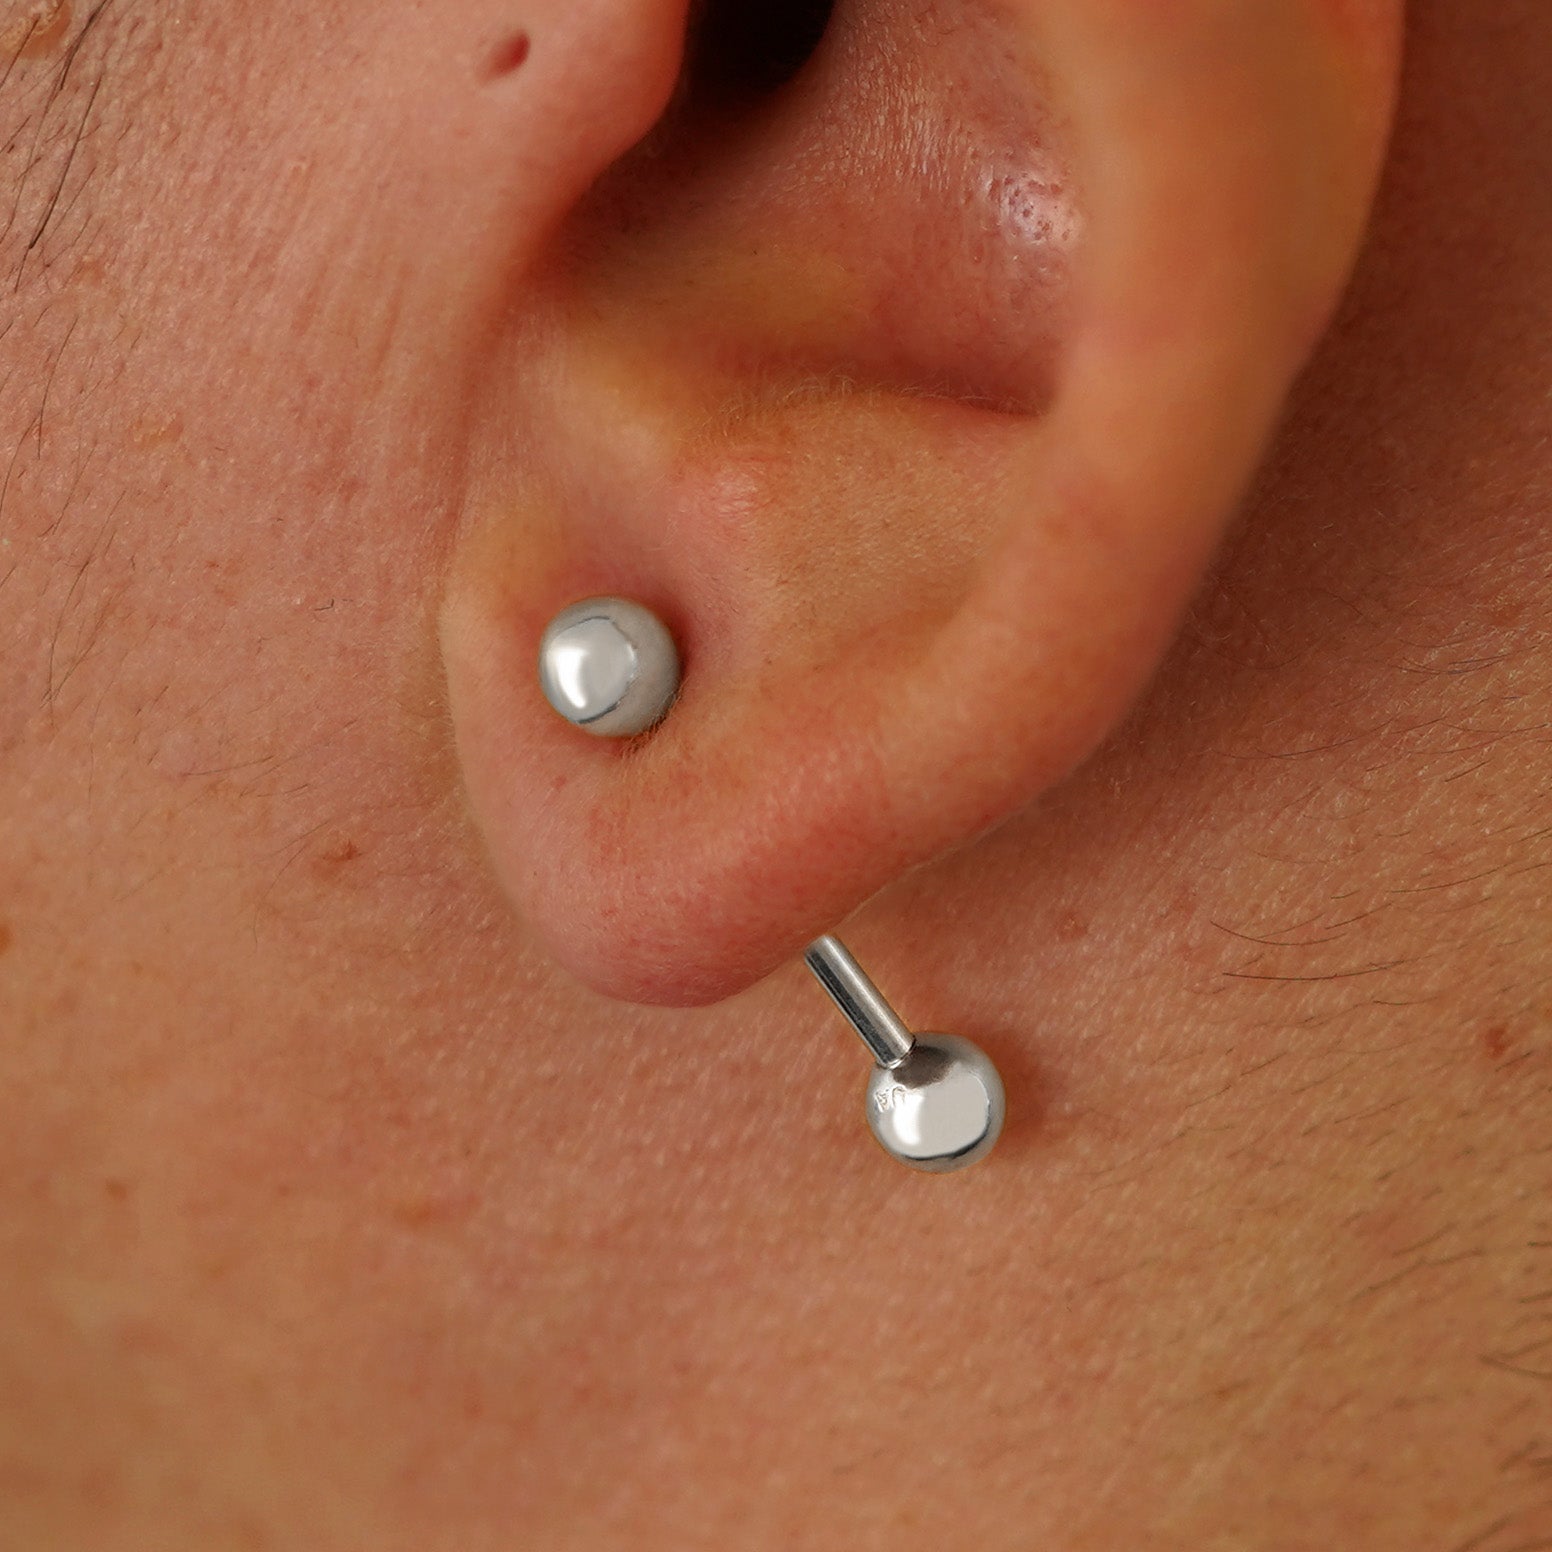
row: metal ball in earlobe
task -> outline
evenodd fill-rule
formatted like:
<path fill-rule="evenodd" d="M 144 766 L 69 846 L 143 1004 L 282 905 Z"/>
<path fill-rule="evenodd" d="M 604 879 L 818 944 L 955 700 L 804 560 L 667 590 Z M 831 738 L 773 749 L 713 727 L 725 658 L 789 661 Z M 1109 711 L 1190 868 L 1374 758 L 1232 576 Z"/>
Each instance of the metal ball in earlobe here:
<path fill-rule="evenodd" d="M 682 664 L 673 637 L 659 618 L 640 604 L 612 596 L 582 601 L 562 611 L 547 628 L 541 646 L 539 664 L 541 686 L 551 706 L 568 721 L 593 734 L 606 737 L 632 737 L 648 731 L 664 719 L 679 693 Z"/>

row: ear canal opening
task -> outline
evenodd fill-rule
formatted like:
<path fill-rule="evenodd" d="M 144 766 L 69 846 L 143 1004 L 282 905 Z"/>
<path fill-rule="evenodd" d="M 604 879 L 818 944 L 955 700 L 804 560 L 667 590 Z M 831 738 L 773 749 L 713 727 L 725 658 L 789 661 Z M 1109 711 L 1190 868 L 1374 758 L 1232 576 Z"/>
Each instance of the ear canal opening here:
<path fill-rule="evenodd" d="M 774 92 L 794 79 L 819 49 L 830 27 L 837 0 L 698 0 L 691 21 L 688 76 L 693 94 L 712 99 L 740 99 Z"/>

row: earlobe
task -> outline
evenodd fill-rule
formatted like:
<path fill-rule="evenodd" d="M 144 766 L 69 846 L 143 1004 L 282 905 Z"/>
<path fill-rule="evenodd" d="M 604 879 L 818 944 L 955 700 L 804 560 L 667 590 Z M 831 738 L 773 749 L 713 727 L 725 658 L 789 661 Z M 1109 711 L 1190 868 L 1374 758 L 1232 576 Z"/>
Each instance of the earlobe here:
<path fill-rule="evenodd" d="M 1151 671 L 1353 258 L 1383 137 L 1383 107 L 1325 6 L 1155 8 L 1129 0 L 1046 0 L 990 48 L 979 6 L 951 21 L 965 53 L 945 55 L 944 9 L 891 0 L 863 13 L 845 8 L 811 69 L 741 113 L 681 102 L 651 148 L 578 201 L 514 292 L 495 407 L 521 462 L 489 459 L 450 567 L 441 637 L 465 786 L 499 879 L 554 955 L 600 991 L 684 1005 L 734 993 L 794 955 L 904 870 L 961 844 L 1034 798 L 1102 739 Z M 637 599 L 665 619 L 684 657 L 684 694 L 664 724 L 639 743 L 601 744 L 555 717 L 537 683 L 539 637 L 564 605 L 609 592 Z M 989 165 L 1051 218 L 1045 225 L 986 219 Z M 962 134 L 972 78 L 986 91 L 978 123 L 997 127 L 967 153 Z M 911 180 L 887 174 L 911 144 L 934 152 Z M 1072 286 L 1067 238 L 1085 235 Z"/>

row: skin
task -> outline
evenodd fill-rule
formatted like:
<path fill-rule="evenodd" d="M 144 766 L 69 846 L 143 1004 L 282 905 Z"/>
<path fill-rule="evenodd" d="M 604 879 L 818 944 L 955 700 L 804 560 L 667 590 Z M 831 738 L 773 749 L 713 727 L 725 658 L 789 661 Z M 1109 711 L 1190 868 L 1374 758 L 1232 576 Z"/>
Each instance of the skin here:
<path fill-rule="evenodd" d="M 1524 1551 L 1552 1543 L 1548 1169 L 1548 390 L 1552 375 L 1552 18 L 1537 0 L 1442 0 L 1414 9 L 1392 127 L 1397 16 L 1378 6 L 1273 7 L 1238 31 L 1222 7 L 1050 6 L 931 36 L 895 7 L 857 8 L 791 92 L 743 111 L 677 96 L 683 26 L 671 5 L 535 7 L 521 66 L 501 7 L 115 4 L 22 51 L 4 89 L 0 483 L 0 1543 L 36 1548 L 944 1548 Z M 875 1152 L 858 1113 L 864 1058 L 790 954 L 855 909 L 846 937 L 912 1023 L 977 1038 L 1007 1075 L 1012 1119 L 994 1160 L 962 1177 L 910 1177 Z M 664 611 L 690 648 L 685 704 L 645 747 L 623 756 L 540 718 L 527 657 L 554 608 L 616 574 Z M 937 181 L 879 186 L 869 82 L 890 138 L 925 127 Z M 987 170 L 1040 183 L 1052 221 L 955 200 Z M 906 92 L 863 70 L 870 38 L 894 41 Z M 1083 474 L 1088 449 L 1127 498 L 1109 515 Z M 1122 108 L 1156 78 L 1153 128 L 1133 135 Z"/>

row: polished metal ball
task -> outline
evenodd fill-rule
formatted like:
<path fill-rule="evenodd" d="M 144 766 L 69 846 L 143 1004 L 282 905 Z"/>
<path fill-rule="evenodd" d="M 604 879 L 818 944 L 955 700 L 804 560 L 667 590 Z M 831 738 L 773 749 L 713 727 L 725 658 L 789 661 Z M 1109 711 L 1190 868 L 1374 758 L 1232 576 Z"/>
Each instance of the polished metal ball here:
<path fill-rule="evenodd" d="M 628 737 L 643 733 L 663 720 L 679 692 L 681 677 L 680 659 L 673 637 L 657 616 L 640 604 L 617 598 L 594 598 L 566 608 L 547 628 L 541 646 L 539 668 L 542 689 L 555 711 L 575 725 L 599 736 Z"/>
<path fill-rule="evenodd" d="M 911 1053 L 895 1067 L 876 1066 L 869 1078 L 866 1095 L 867 1118 L 873 1134 L 889 1154 L 915 1169 L 932 1172 L 950 1172 L 970 1166 L 990 1153 L 1002 1129 L 1006 1111 L 1005 1093 L 999 1074 L 990 1059 L 972 1042 L 953 1035 L 926 1034 L 917 1036 Z"/>

